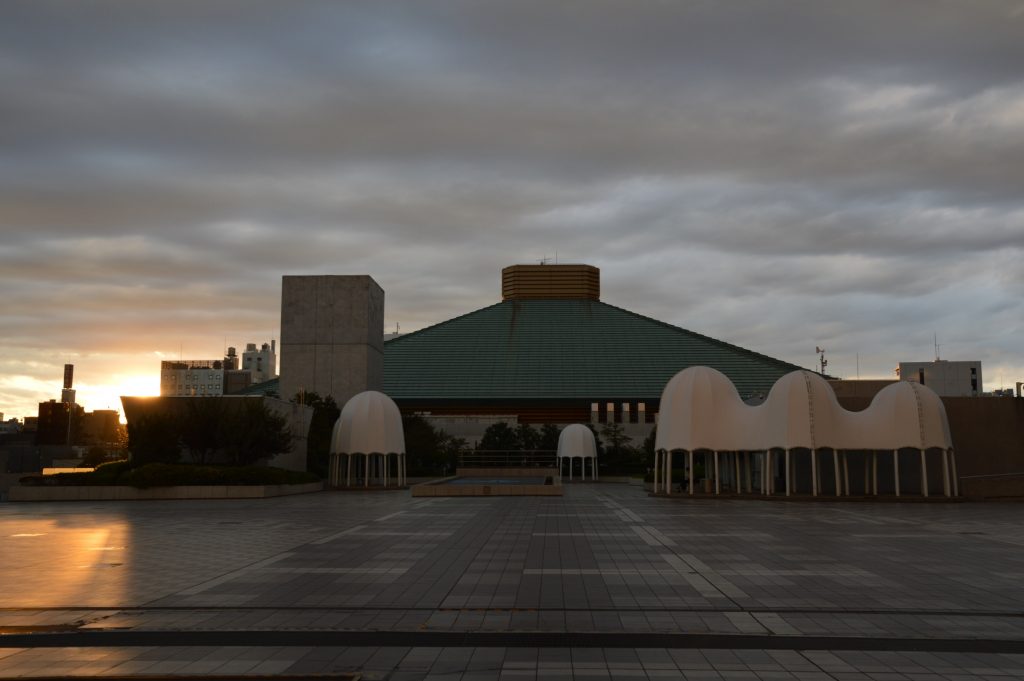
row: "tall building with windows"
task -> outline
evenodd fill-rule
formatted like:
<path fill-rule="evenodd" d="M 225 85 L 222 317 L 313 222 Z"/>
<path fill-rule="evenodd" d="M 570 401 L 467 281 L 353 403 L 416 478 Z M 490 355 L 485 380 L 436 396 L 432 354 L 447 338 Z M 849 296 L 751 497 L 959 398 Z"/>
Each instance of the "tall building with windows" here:
<path fill-rule="evenodd" d="M 242 364 L 241 369 L 249 372 L 253 383 L 261 383 L 277 377 L 276 368 L 277 363 L 276 352 L 276 341 L 272 340 L 270 344 L 264 343 L 258 350 L 255 343 L 248 343 L 242 355 Z"/>
<path fill-rule="evenodd" d="M 224 360 L 179 360 L 179 361 L 161 361 L 161 396 L 215 396 L 225 394 L 225 375 Z"/>

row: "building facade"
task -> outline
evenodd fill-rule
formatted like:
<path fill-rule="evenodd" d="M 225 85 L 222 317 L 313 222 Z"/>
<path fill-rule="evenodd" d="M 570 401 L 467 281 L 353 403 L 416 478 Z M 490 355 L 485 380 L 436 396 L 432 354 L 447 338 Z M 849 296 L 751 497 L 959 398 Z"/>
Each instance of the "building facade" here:
<path fill-rule="evenodd" d="M 925 385 L 942 397 L 969 397 L 982 395 L 983 391 L 981 361 L 951 361 L 937 360 L 929 362 L 900 362 L 897 372 L 901 380 L 914 382 Z"/>
<path fill-rule="evenodd" d="M 276 341 L 272 340 L 269 344 L 264 342 L 258 350 L 255 343 L 248 343 L 242 355 L 242 362 L 241 369 L 250 372 L 251 383 L 262 383 L 277 377 L 276 368 L 277 364 L 276 349 Z"/>

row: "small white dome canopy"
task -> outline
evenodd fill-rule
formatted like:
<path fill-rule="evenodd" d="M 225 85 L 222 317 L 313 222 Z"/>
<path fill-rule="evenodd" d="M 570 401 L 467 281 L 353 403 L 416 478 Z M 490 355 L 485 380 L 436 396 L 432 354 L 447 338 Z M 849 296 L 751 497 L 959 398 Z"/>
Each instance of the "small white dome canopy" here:
<path fill-rule="evenodd" d="M 352 397 L 344 406 L 334 428 L 331 449 L 331 454 L 405 454 L 404 433 L 400 411 L 394 401 L 383 393 L 371 390 L 362 392 Z"/>
<path fill-rule="evenodd" d="M 597 458 L 596 443 L 594 433 L 587 427 L 580 424 L 571 424 L 563 429 L 559 435 L 557 455 L 559 466 L 559 475 L 561 475 L 563 459 L 569 459 L 570 465 L 569 479 L 572 480 L 572 460 L 576 458 L 582 458 L 583 476 L 585 480 L 586 466 L 586 460 L 591 459 L 592 479 L 597 480 L 596 462 Z"/>
<path fill-rule="evenodd" d="M 383 393 L 371 390 L 362 392 L 349 399 L 344 406 L 334 428 L 331 441 L 329 482 L 332 486 L 340 487 L 342 482 L 341 457 L 346 456 L 345 487 L 352 487 L 353 459 L 355 459 L 357 480 L 361 469 L 364 487 L 369 487 L 372 482 L 388 487 L 391 474 L 390 455 L 396 455 L 397 487 L 405 484 L 405 441 L 401 413 L 392 399 Z"/>

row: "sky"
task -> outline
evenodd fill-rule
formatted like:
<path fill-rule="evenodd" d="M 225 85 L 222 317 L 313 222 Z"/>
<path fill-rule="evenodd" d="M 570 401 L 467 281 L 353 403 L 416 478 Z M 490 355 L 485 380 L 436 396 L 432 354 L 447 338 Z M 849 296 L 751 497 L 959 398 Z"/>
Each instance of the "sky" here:
<path fill-rule="evenodd" d="M 37 401 L 60 397 L 63 363 L 75 363 L 78 400 L 88 408 L 120 408 L 119 394 L 156 394 L 161 358 L 219 358 L 226 348 L 279 337 L 281 276 L 295 274 L 371 274 L 386 291 L 386 330 L 412 331 L 499 301 L 501 267 L 549 258 L 601 268 L 603 301 L 810 368 L 817 365 L 816 345 L 825 348 L 831 375 L 889 378 L 898 362 L 933 360 L 937 336 L 942 359 L 982 361 L 985 390 L 1024 381 L 1024 4 L 1021 0 L 802 2 L 538 1 L 281 2 L 5 1 L 0 29 L 0 407 L 7 418 L 35 414 Z"/>

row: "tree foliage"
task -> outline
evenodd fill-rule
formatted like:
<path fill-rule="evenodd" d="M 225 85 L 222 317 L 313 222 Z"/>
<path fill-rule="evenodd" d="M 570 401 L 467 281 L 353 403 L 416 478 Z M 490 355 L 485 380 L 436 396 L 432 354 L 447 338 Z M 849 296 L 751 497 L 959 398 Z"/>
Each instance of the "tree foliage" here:
<path fill-rule="evenodd" d="M 217 462 L 235 465 L 249 465 L 288 449 L 292 441 L 285 417 L 272 413 L 263 403 L 253 400 L 238 401 L 219 398 L 186 400 L 179 410 L 147 414 L 129 424 L 128 432 L 132 466 L 137 467 L 151 463 L 178 463 L 183 449 L 187 449 L 193 461 L 201 465 Z"/>
<path fill-rule="evenodd" d="M 468 449 L 466 441 L 452 436 L 442 429 L 437 429 L 424 418 L 417 415 L 403 416 L 403 425 L 405 436 L 407 463 L 407 471 L 410 476 L 439 475 L 453 471 L 458 464 L 459 455 Z"/>
<path fill-rule="evenodd" d="M 333 396 L 321 397 L 317 392 L 303 392 L 295 395 L 290 401 L 312 407 L 314 411 L 308 434 L 307 445 L 307 469 L 323 477 L 327 477 L 330 450 L 334 427 L 340 415 L 340 410 Z"/>

